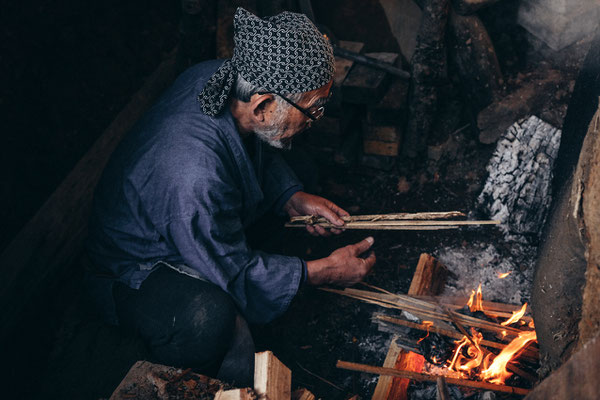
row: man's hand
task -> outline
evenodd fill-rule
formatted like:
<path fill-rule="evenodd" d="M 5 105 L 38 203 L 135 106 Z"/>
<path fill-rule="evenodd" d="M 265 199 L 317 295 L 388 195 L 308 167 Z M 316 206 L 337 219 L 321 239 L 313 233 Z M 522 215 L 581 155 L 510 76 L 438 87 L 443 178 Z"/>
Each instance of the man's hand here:
<path fill-rule="evenodd" d="M 344 222 L 340 217 L 349 216 L 349 214 L 332 202 L 322 197 L 305 193 L 300 191 L 294 194 L 283 207 L 290 217 L 304 215 L 314 215 L 326 218 L 331 223 L 343 229 Z M 314 236 L 328 236 L 332 233 L 339 234 L 343 230 L 333 228 L 329 231 L 321 226 L 315 225 L 307 225 L 306 228 L 309 233 Z"/>
<path fill-rule="evenodd" d="M 367 258 L 361 258 L 360 255 L 368 250 L 372 245 L 374 240 L 371 236 L 359 242 L 336 250 L 328 257 L 321 259 L 307 262 L 308 283 L 312 285 L 334 284 L 338 285 L 347 286 L 360 282 L 372 268 L 376 261 L 375 253 L 371 252 Z"/>

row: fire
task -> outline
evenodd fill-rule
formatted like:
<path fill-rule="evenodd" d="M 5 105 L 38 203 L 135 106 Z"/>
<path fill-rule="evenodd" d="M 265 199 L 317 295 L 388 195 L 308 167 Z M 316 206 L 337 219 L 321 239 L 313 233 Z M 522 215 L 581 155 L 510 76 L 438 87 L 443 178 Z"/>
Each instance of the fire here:
<path fill-rule="evenodd" d="M 434 325 L 432 321 L 423 321 L 422 323 L 425 327 L 426 325 L 427 332 L 426 336 L 423 337 L 418 340 L 417 343 L 419 343 L 429 336 L 429 328 Z"/>
<path fill-rule="evenodd" d="M 501 279 L 503 279 L 510 275 L 511 272 L 509 271 L 510 272 L 500 273 L 498 274 L 498 278 Z"/>
<path fill-rule="evenodd" d="M 496 384 L 503 384 L 506 379 L 512 375 L 506 368 L 509 362 L 520 355 L 520 351 L 530 342 L 537 339 L 535 331 L 523 331 L 505 347 L 497 356 L 480 346 L 484 336 L 471 327 L 471 338 L 464 336 L 460 341 L 455 341 L 456 345 L 453 356 L 447 361 L 448 369 L 460 374 L 462 378 L 471 378 L 475 377 Z M 479 284 L 477 291 L 473 289 L 467 304 L 471 312 L 480 311 L 484 312 L 481 285 Z M 527 302 L 517 311 L 513 312 L 511 317 L 500 325 L 507 326 L 520 321 L 525 324 L 521 319 L 527 310 Z M 501 334 L 502 339 L 507 336 L 507 331 L 503 330 Z M 499 278 L 504 278 L 511 273 L 499 274 Z M 533 329 L 533 321 L 527 325 Z"/>
<path fill-rule="evenodd" d="M 529 342 L 537 339 L 535 331 L 530 331 L 528 332 L 522 332 L 502 350 L 500 354 L 494 358 L 492 364 L 481 372 L 481 378 L 495 384 L 503 384 L 506 379 L 512 375 L 506 369 L 507 364 L 517 352 L 526 346 Z"/>
<path fill-rule="evenodd" d="M 525 303 L 522 307 L 520 311 L 513 312 L 511 317 L 507 320 L 504 322 L 500 324 L 503 326 L 507 326 L 513 323 L 517 322 L 522 318 L 526 311 L 527 307 L 527 303 Z"/>
<path fill-rule="evenodd" d="M 476 293 L 473 289 L 467 304 L 471 312 L 482 311 L 484 311 L 482 303 L 482 295 L 481 284 L 479 284 L 478 288 Z M 475 296 L 475 302 L 473 301 Z"/>

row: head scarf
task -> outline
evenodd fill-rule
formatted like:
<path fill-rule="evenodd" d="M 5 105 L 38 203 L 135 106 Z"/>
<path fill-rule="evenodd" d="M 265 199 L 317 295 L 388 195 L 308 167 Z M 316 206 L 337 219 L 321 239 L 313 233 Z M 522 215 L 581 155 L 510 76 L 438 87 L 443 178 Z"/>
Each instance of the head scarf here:
<path fill-rule="evenodd" d="M 317 89 L 328 83 L 333 78 L 334 68 L 334 60 L 332 48 L 328 41 L 305 15 L 291 12 L 286 12 L 264 19 L 258 17 L 242 8 L 237 8 L 234 18 L 234 53 L 232 58 L 224 62 L 208 81 L 199 96 L 199 100 L 204 113 L 211 116 L 216 116 L 222 111 L 227 101 L 238 73 L 251 84 L 266 90 L 282 94 L 301 93 Z"/>

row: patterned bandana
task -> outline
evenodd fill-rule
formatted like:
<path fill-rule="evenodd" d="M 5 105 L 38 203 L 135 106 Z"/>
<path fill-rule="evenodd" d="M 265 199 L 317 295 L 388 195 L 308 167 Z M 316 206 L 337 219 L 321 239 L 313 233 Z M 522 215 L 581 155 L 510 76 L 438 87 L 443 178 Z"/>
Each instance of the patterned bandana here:
<path fill-rule="evenodd" d="M 332 48 L 328 41 L 304 14 L 286 12 L 264 19 L 258 17 L 242 8 L 238 8 L 234 17 L 234 37 L 235 47 L 232 59 L 225 61 L 209 80 L 198 97 L 204 114 L 215 116 L 221 112 L 226 104 L 238 73 L 246 80 L 260 88 L 282 94 L 302 93 L 317 89 L 325 85 L 333 78 L 334 68 L 334 61 Z"/>

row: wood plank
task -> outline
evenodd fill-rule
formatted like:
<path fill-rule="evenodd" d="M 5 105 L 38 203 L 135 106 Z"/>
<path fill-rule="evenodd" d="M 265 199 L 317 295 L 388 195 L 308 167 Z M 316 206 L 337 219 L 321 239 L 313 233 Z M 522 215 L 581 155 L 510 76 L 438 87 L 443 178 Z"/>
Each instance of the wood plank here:
<path fill-rule="evenodd" d="M 315 395 L 305 388 L 301 388 L 296 390 L 292 393 L 291 398 L 293 400 L 314 400 L 316 399 Z"/>
<path fill-rule="evenodd" d="M 426 253 L 422 253 L 420 258 L 408 292 L 409 296 L 435 296 L 441 294 L 445 285 L 447 276 L 447 269 L 433 257 Z M 394 399 L 400 400 L 407 399 L 407 390 L 410 380 L 406 378 L 395 377 L 391 380 L 380 377 L 372 399 L 377 400 Z M 413 352 L 400 351 L 399 353 L 391 345 L 385 360 L 397 353 L 395 366 L 410 371 L 421 372 L 425 361 L 424 357 Z M 434 279 L 442 281 L 440 282 L 433 282 Z M 391 341 L 395 344 L 395 336 Z"/>
<path fill-rule="evenodd" d="M 391 386 L 392 382 L 394 378 L 391 376 L 385 375 L 380 376 L 372 397 L 373 400 L 379 400 L 388 398 L 388 396 Z M 395 334 L 391 339 L 390 345 L 384 362 L 383 367 L 388 368 L 394 368 L 396 365 L 396 363 L 403 350 L 398 346 L 396 342 L 397 337 Z"/>
<path fill-rule="evenodd" d="M 254 389 L 261 399 L 270 400 L 280 400 L 291 399 L 291 371 L 273 355 L 271 351 L 256 353 L 255 360 Z"/>
<path fill-rule="evenodd" d="M 245 388 L 241 389 L 235 389 L 224 391 L 220 391 L 215 394 L 214 400 L 252 400 L 256 399 L 253 392 L 251 388 Z"/>
<path fill-rule="evenodd" d="M 442 292 L 446 282 L 448 272 L 445 266 L 429 254 L 423 253 L 420 258 L 408 292 L 409 295 L 429 295 L 431 296 L 439 294 Z"/>
<path fill-rule="evenodd" d="M 84 156 L 33 217 L 17 235 L 0 256 L 0 307 L 3 311 L 0 317 L 0 340 L 10 334 L 14 328 L 20 314 L 35 298 L 49 282 L 55 282 L 71 267 L 74 260 L 80 255 L 86 234 L 93 193 L 102 171 L 112 152 L 122 138 L 162 92 L 171 84 L 177 74 L 176 55 L 175 49 L 160 65 Z"/>

